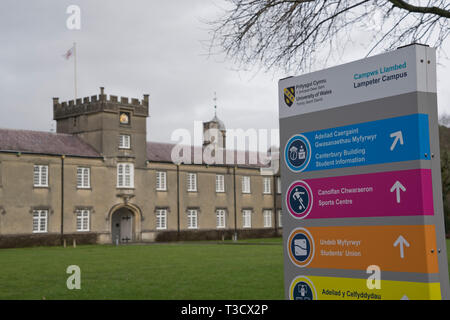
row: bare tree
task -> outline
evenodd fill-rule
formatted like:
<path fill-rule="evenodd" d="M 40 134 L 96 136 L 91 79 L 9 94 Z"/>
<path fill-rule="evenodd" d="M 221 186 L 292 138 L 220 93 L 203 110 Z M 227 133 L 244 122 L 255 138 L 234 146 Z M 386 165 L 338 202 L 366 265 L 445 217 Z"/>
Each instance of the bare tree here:
<path fill-rule="evenodd" d="M 354 42 L 356 37 L 357 43 L 366 43 L 366 55 L 383 50 L 390 50 L 402 45 L 418 42 L 427 44 L 439 48 L 449 35 L 450 7 L 450 0 L 405 1 L 399 0 L 329 0 L 322 1 L 306 0 L 224 0 L 228 8 L 223 10 L 223 15 L 209 23 L 212 33 L 212 40 L 210 44 L 210 52 L 223 51 L 242 67 L 257 65 L 267 70 L 274 68 L 291 71 L 308 71 L 312 65 L 326 64 L 329 58 L 336 55 L 341 57 L 348 44 Z"/>
<path fill-rule="evenodd" d="M 448 128 L 450 128 L 450 115 L 445 113 L 443 114 L 441 114 L 438 120 L 439 124 L 439 125 L 444 126 Z"/>
<path fill-rule="evenodd" d="M 442 188 L 443 201 L 444 213 L 444 219 L 446 234 L 449 234 L 450 230 L 450 207 L 449 203 L 450 185 L 450 159 L 449 152 L 444 149 L 441 153 L 441 166 Z"/>

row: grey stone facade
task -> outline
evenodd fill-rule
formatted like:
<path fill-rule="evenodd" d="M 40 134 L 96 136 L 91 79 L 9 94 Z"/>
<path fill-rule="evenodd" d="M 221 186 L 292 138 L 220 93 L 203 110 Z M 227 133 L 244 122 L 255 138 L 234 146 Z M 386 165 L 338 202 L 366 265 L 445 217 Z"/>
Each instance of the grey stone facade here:
<path fill-rule="evenodd" d="M 61 103 L 57 97 L 53 99 L 54 118 L 57 122 L 57 133 L 0 129 L 0 247 L 42 244 L 59 244 L 64 239 L 75 239 L 79 242 L 102 243 L 182 240 L 189 239 L 216 239 L 229 238 L 236 233 L 240 236 L 263 236 L 280 234 L 280 221 L 281 206 L 277 176 L 260 175 L 262 165 L 249 163 L 216 165 L 196 164 L 174 164 L 169 156 L 174 145 L 146 141 L 146 119 L 149 114 L 149 96 L 145 94 L 142 100 L 106 95 L 102 87 L 100 95 Z M 221 139 L 225 139 L 225 127 L 216 117 L 205 123 L 204 129 L 220 128 Z M 250 193 L 242 191 L 243 180 L 250 181 Z M 248 214 L 250 209 L 250 225 L 244 216 Z M 217 145 L 225 146 L 224 140 Z"/>

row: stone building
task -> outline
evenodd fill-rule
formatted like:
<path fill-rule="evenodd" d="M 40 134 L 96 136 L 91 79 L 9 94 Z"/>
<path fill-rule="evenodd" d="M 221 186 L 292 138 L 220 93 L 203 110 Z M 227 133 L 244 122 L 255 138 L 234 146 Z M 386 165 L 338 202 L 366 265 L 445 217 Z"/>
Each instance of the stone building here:
<path fill-rule="evenodd" d="M 228 239 L 234 236 L 243 237 L 271 236 L 281 232 L 281 210 L 279 176 L 261 174 L 262 163 L 249 164 L 250 152 L 244 152 L 245 163 L 213 164 L 173 163 L 171 156 L 174 144 L 146 142 L 146 119 L 149 114 L 149 96 L 145 94 L 142 100 L 106 95 L 102 87 L 99 95 L 60 103 L 58 97 L 53 99 L 54 118 L 57 123 L 56 133 L 6 129 L 0 129 L 0 247 L 9 247 L 42 244 L 59 244 L 65 239 L 69 241 L 76 239 L 78 243 L 116 243 L 202 239 Z M 224 152 L 226 131 L 224 123 L 215 116 L 212 120 L 204 123 L 205 138 L 203 148 L 213 145 L 215 152 Z M 209 129 L 218 129 L 216 135 L 208 135 Z"/>

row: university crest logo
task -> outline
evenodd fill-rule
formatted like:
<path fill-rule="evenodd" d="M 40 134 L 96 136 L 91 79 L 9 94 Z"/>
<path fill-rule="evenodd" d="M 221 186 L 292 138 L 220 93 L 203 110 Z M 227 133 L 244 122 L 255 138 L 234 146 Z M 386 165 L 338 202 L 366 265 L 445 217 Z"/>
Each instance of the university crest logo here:
<path fill-rule="evenodd" d="M 287 106 L 290 107 L 291 107 L 295 100 L 295 87 L 289 87 L 284 89 L 284 100 Z"/>

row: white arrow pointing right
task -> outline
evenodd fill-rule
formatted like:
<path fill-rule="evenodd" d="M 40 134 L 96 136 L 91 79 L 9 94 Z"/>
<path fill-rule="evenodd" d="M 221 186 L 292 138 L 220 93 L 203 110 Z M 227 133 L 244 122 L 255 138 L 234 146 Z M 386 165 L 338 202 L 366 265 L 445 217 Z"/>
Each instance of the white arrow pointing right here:
<path fill-rule="evenodd" d="M 402 235 L 400 235 L 394 243 L 394 247 L 400 246 L 400 256 L 403 260 L 404 256 L 404 248 L 403 246 L 409 247 L 410 245 Z"/>

